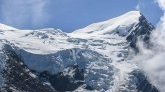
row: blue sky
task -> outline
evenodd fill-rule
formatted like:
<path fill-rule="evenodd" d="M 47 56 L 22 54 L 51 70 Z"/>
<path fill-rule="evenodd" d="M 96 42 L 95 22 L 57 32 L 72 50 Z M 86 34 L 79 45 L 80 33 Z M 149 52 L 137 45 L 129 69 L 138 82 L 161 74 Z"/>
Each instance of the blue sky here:
<path fill-rule="evenodd" d="M 14 0 L 14 3 L 13 0 L 0 0 L 0 22 L 17 28 L 24 29 L 35 29 L 49 27 L 57 28 L 61 29 L 66 32 L 70 32 L 75 30 L 86 26 L 92 23 L 107 20 L 111 18 L 116 17 L 122 14 L 132 10 L 136 10 L 137 9 L 141 11 L 152 24 L 156 25 L 163 13 L 162 12 L 154 1 L 155 0 Z"/>

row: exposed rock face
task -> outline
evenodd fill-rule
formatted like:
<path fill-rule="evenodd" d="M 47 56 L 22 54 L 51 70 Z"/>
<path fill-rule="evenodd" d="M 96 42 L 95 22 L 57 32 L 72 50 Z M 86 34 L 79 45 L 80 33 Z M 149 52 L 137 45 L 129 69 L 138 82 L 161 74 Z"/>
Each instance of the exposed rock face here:
<path fill-rule="evenodd" d="M 132 32 L 126 37 L 126 38 L 129 43 L 130 41 L 130 47 L 134 48 L 134 51 L 135 49 L 138 53 L 138 47 L 136 45 L 138 38 L 144 41 L 144 43 L 147 43 L 144 45 L 148 45 L 146 44 L 151 45 L 149 43 L 150 35 L 152 31 L 154 28 L 154 26 L 148 22 L 144 16 L 142 15 L 139 19 L 139 23 L 135 25 L 137 27 L 134 29 L 129 30 Z"/>
<path fill-rule="evenodd" d="M 39 73 L 40 80 L 44 81 L 46 81 L 44 82 L 49 81 L 54 88 L 58 91 L 61 92 L 68 91 L 72 91 L 76 89 L 80 86 L 84 84 L 84 73 L 82 69 L 80 70 L 77 65 L 68 67 L 69 68 L 68 71 L 62 72 L 55 75 L 52 75 L 45 71 L 46 72 Z M 66 75 L 66 73 L 69 74 L 69 72 L 70 72 L 74 73 L 71 75 Z"/>
<path fill-rule="evenodd" d="M 49 85 L 45 84 L 40 80 L 39 79 L 38 77 L 31 72 L 26 65 L 25 66 L 22 60 L 21 62 L 21 58 L 17 55 L 16 56 L 15 52 L 9 51 L 5 51 L 6 54 L 8 58 L 6 61 L 6 68 L 7 69 L 3 70 L 3 76 L 5 79 L 5 84 L 6 86 L 0 91 L 5 92 L 56 92 L 54 88 Z"/>
<path fill-rule="evenodd" d="M 128 84 L 126 85 L 122 85 L 124 86 L 128 89 L 126 90 L 120 89 L 121 92 L 135 92 L 134 88 L 135 90 L 136 88 L 136 92 L 159 92 L 158 89 L 149 82 L 147 76 L 145 76 L 143 72 L 140 70 L 135 70 L 131 72 L 129 78 Z"/>
<path fill-rule="evenodd" d="M 140 92 L 159 92 L 157 88 L 150 83 L 147 78 L 147 75 L 146 77 L 142 71 L 140 71 L 137 70 L 132 72 L 131 73 L 132 76 L 130 76 L 131 81 L 134 82 L 135 82 L 136 86 L 137 86 L 137 91 Z"/>

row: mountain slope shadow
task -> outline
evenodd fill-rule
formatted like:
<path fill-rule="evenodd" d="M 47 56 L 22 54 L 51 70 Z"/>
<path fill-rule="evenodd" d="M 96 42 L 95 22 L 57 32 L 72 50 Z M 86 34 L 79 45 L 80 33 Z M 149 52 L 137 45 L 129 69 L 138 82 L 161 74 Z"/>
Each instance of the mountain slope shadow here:
<path fill-rule="evenodd" d="M 14 53 L 16 52 L 10 51 L 5 51 L 5 52 L 8 57 L 8 59 L 6 61 L 6 68 L 3 72 L 3 75 L 5 79 L 5 83 L 6 85 L 1 92 L 15 92 L 13 91 L 20 92 L 56 92 L 54 88 L 48 85 L 44 85 L 28 68 L 27 66 L 23 64 L 23 62 L 20 57 L 17 57 L 19 56 Z"/>

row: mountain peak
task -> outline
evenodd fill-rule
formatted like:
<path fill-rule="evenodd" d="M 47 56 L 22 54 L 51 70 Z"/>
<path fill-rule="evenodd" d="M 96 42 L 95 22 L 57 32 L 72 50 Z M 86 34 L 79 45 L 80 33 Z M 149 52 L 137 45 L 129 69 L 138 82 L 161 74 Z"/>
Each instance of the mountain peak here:
<path fill-rule="evenodd" d="M 141 16 L 141 12 L 139 11 L 130 11 L 124 14 L 125 15 L 130 15 L 133 16 L 131 15 L 137 16 Z"/>
<path fill-rule="evenodd" d="M 86 36 L 90 37 L 96 35 L 104 35 L 108 33 L 109 34 L 116 29 L 122 27 L 122 29 L 129 29 L 129 27 L 133 27 L 131 26 L 139 23 L 139 20 L 141 16 L 142 16 L 140 12 L 141 11 L 132 11 L 128 12 L 120 16 L 101 22 L 97 23 L 94 23 L 84 28 L 80 29 L 79 29 L 75 31 L 70 34 L 71 35 L 76 37 L 77 34 L 85 34 L 85 37 L 88 37 Z"/>

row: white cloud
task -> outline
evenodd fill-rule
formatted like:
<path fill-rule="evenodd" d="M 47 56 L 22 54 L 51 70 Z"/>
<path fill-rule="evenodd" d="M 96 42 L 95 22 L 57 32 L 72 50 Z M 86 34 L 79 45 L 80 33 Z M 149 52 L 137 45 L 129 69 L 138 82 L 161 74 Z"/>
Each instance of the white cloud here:
<path fill-rule="evenodd" d="M 165 0 L 156 0 L 156 1 L 159 5 L 160 8 L 163 8 L 161 9 L 165 11 Z"/>
<path fill-rule="evenodd" d="M 47 2 L 47 0 L 13 0 L 15 1 L 11 0 L 3 0 L 1 8 L 1 16 L 3 17 L 3 21 L 9 24 L 13 25 L 13 24 L 17 26 L 31 25 L 38 26 L 36 25 L 41 25 L 48 20 L 48 16 L 49 16 L 45 11 L 44 9 Z"/>
<path fill-rule="evenodd" d="M 158 29 L 161 30 L 165 30 L 165 0 L 156 0 L 156 1 L 161 9 L 163 10 L 164 14 L 161 18 L 161 20 L 158 25 Z"/>
<path fill-rule="evenodd" d="M 136 10 L 140 10 L 140 4 L 137 4 L 135 8 Z"/>
<path fill-rule="evenodd" d="M 136 6 L 135 7 L 136 10 L 140 11 L 142 7 L 143 8 L 144 8 L 144 4 L 139 0 L 138 1 L 138 2 Z"/>
<path fill-rule="evenodd" d="M 157 3 L 164 13 L 164 14 L 161 18 L 159 23 L 158 23 L 156 28 L 153 32 L 151 36 L 151 40 L 153 43 L 154 48 L 153 46 L 153 48 L 149 50 L 150 49 L 146 49 L 140 45 L 139 46 L 141 49 L 139 56 L 138 55 L 135 59 L 135 61 L 139 63 L 138 64 L 146 73 L 153 84 L 162 92 L 164 92 L 165 88 L 165 78 L 164 80 L 165 76 L 165 0 L 155 0 L 156 2 Z"/>

